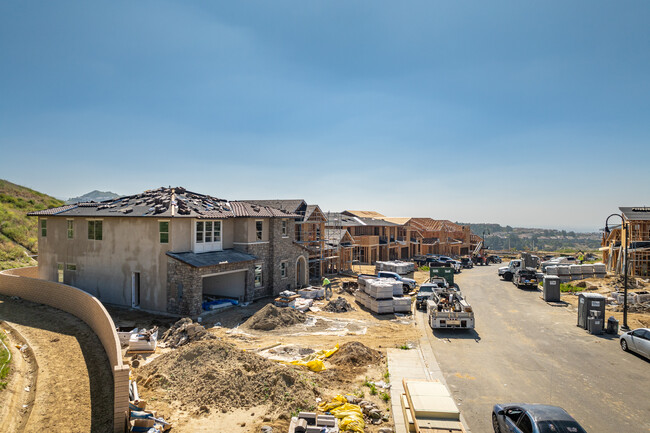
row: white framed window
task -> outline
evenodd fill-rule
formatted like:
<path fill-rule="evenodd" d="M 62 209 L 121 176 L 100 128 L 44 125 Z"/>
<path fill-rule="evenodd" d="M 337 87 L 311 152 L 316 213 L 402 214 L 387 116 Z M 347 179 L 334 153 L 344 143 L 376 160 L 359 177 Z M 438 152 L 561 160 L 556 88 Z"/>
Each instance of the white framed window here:
<path fill-rule="evenodd" d="M 282 261 L 280 264 L 280 272 L 281 278 L 285 278 L 287 277 L 287 273 L 288 263 L 287 261 Z"/>
<path fill-rule="evenodd" d="M 64 264 L 62 263 L 58 263 L 57 266 L 57 281 L 60 283 L 64 283 Z"/>
<path fill-rule="evenodd" d="M 218 251 L 222 249 L 222 224 L 220 220 L 203 220 L 195 222 L 194 231 L 194 252 L 199 252 Z"/>
<path fill-rule="evenodd" d="M 74 220 L 70 219 L 67 219 L 67 239 L 73 239 L 74 237 Z"/>
<path fill-rule="evenodd" d="M 257 264 L 259 265 L 255 265 L 254 276 L 254 287 L 257 288 L 262 287 L 263 281 L 262 268 L 262 264 Z"/>
<path fill-rule="evenodd" d="M 73 272 L 77 270 L 76 264 L 67 263 L 66 266 L 66 271 L 73 271 Z"/>
<path fill-rule="evenodd" d="M 46 237 L 47 235 L 47 219 L 41 219 L 40 224 L 40 229 L 41 237 Z"/>
<path fill-rule="evenodd" d="M 88 220 L 88 240 L 103 240 L 103 220 Z"/>
<path fill-rule="evenodd" d="M 256 229 L 256 240 L 258 241 L 262 241 L 263 239 L 263 221 L 261 220 L 257 220 L 255 221 Z"/>
<path fill-rule="evenodd" d="M 169 243 L 169 221 L 159 221 L 159 240 L 161 244 L 165 244 Z"/>
<path fill-rule="evenodd" d="M 288 235 L 288 224 L 287 220 L 282 220 L 281 225 L 281 232 L 283 237 L 287 237 Z"/>

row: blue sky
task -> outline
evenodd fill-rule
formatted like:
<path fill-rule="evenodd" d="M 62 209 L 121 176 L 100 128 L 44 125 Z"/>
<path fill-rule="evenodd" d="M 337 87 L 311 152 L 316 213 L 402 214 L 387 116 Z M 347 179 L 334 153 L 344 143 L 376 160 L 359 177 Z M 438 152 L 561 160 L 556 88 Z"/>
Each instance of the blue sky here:
<path fill-rule="evenodd" d="M 649 205 L 650 169 L 650 1 L 457 2 L 428 0 L 419 2 L 323 1 L 170 2 L 162 1 L 65 2 L 0 2 L 0 177 L 62 198 L 98 189 L 126 194 L 171 184 L 229 199 L 302 198 L 327 210 L 372 209 L 390 216 L 425 216 L 470 222 L 493 222 L 512 225 L 597 230 L 618 206 Z"/>

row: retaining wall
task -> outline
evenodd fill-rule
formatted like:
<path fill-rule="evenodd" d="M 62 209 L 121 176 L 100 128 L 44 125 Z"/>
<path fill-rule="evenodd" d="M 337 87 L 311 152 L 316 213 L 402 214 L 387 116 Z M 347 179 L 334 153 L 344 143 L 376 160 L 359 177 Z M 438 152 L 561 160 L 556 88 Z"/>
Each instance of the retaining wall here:
<path fill-rule="evenodd" d="M 124 433 L 129 401 L 129 366 L 123 364 L 120 345 L 113 321 L 101 302 L 93 296 L 75 287 L 53 282 L 37 279 L 38 267 L 29 267 L 7 270 L 0 273 L 0 293 L 9 296 L 18 296 L 26 300 L 51 306 L 73 315 L 85 322 L 97 335 L 105 350 L 113 371 L 114 399 L 114 411 L 113 432 L 118 433 Z"/>

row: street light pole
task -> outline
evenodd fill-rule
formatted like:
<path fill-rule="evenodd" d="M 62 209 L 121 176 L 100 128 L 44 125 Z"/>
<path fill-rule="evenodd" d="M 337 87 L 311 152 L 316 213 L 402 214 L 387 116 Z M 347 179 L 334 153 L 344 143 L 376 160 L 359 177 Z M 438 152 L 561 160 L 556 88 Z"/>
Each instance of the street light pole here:
<path fill-rule="evenodd" d="M 623 215 L 614 213 L 606 218 L 605 232 L 609 235 L 610 231 L 607 224 L 610 217 L 615 216 L 620 217 L 622 222 L 621 226 L 621 230 L 624 230 L 624 298 L 623 323 L 621 329 L 627 331 L 630 329 L 627 323 L 628 301 L 628 235 L 629 224 L 625 222 Z"/>

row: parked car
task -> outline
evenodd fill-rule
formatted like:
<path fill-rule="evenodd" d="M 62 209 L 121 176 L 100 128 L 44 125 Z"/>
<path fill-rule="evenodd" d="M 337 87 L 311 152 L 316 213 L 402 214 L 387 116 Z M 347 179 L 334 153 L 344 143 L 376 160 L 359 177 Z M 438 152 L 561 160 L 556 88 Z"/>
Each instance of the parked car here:
<path fill-rule="evenodd" d="M 620 337 L 620 342 L 621 348 L 625 351 L 632 351 L 637 353 L 650 359 L 650 328 L 639 328 L 634 330 L 623 333 Z"/>
<path fill-rule="evenodd" d="M 396 280 L 402 282 L 403 288 L 404 293 L 408 293 L 409 291 L 413 290 L 417 287 L 416 280 L 404 277 L 394 272 L 381 271 L 376 274 L 380 278 L 388 278 Z"/>
<path fill-rule="evenodd" d="M 496 404 L 493 409 L 492 416 L 492 424 L 495 433 L 587 433 L 576 420 L 563 409 L 559 407 L 555 406 L 536 404 Z"/>
<path fill-rule="evenodd" d="M 497 255 L 491 255 L 487 257 L 487 263 L 502 263 L 502 259 Z"/>
<path fill-rule="evenodd" d="M 461 265 L 462 268 L 469 269 L 473 268 L 474 265 L 472 260 L 468 257 L 464 257 L 460 259 Z"/>

